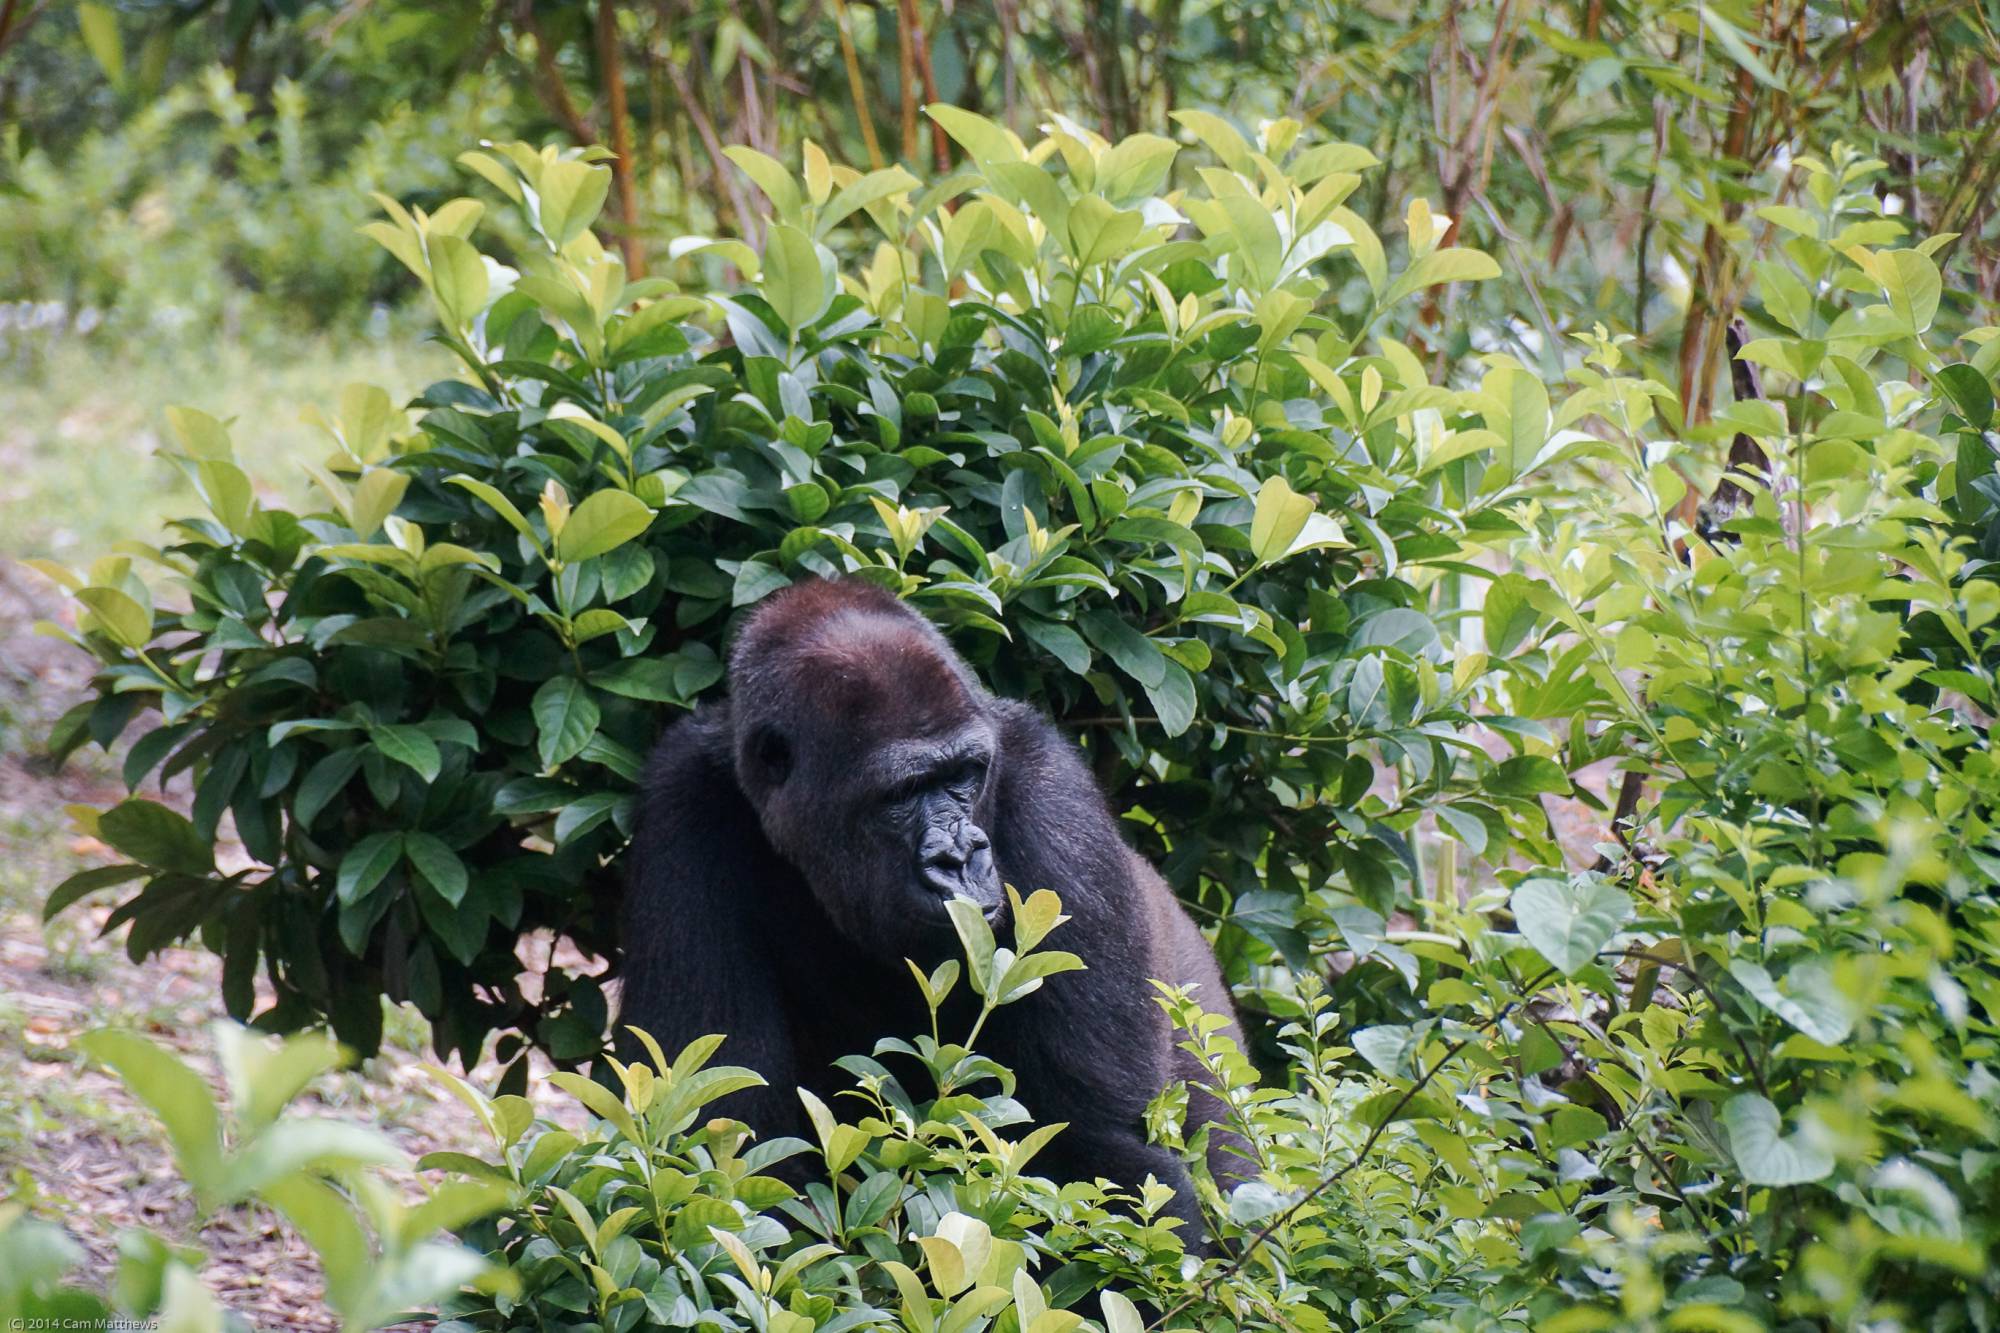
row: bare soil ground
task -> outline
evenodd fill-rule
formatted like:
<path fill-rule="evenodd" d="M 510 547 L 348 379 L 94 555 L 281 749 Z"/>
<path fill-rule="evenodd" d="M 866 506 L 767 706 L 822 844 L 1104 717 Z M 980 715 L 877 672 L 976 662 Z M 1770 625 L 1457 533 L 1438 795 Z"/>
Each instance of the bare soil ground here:
<path fill-rule="evenodd" d="M 221 1016 L 218 960 L 198 949 L 174 948 L 137 965 L 126 959 L 121 939 L 97 937 L 115 895 L 74 908 L 44 928 L 38 906 L 48 889 L 78 869 L 116 859 L 107 848 L 74 830 L 62 808 L 70 802 L 107 805 L 126 795 L 112 758 L 91 747 L 57 771 L 38 754 L 48 724 L 85 693 L 90 663 L 67 644 L 31 633 L 34 621 L 61 617 L 61 604 L 20 567 L 0 560 L 0 1198 L 24 1203 L 33 1214 L 61 1225 L 89 1255 L 77 1278 L 94 1286 L 108 1285 L 122 1229 L 141 1226 L 176 1242 L 198 1242 L 211 1256 L 203 1275 L 221 1300 L 261 1329 L 314 1333 L 338 1327 L 320 1301 L 321 1281 L 312 1253 L 269 1209 L 242 1206 L 201 1220 L 154 1120 L 117 1079 L 88 1063 L 74 1045 L 81 1035 L 106 1025 L 133 1028 L 198 1066 L 221 1094 L 207 1027 Z M 481 1154 L 489 1147 L 469 1112 L 422 1069 L 427 1031 L 413 1013 L 390 1016 L 383 1052 L 360 1068 L 321 1080 L 294 1105 L 300 1113 L 336 1116 L 383 1130 L 412 1156 L 445 1149 Z M 177 802 L 186 793 L 148 789 L 148 795 Z M 490 1087 L 498 1069 L 474 1070 Z"/>

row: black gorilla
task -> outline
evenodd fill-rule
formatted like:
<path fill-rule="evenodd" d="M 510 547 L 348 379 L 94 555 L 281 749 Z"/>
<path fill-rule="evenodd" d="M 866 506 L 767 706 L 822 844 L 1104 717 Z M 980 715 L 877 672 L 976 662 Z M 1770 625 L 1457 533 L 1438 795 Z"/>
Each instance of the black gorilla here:
<path fill-rule="evenodd" d="M 624 975 L 620 1021 L 649 1031 L 669 1054 L 701 1034 L 727 1033 L 722 1059 L 757 1069 L 771 1085 L 733 1095 L 718 1108 L 766 1135 L 805 1132 L 797 1085 L 827 1094 L 851 1084 L 830 1062 L 928 1029 L 927 1013 L 903 959 L 928 967 L 960 951 L 943 905 L 952 895 L 973 898 L 1000 924 L 1009 908 L 1001 885 L 1057 891 L 1071 920 L 1051 941 L 1088 964 L 995 1013 L 979 1045 L 1018 1074 L 1018 1096 L 1040 1122 L 1069 1123 L 1035 1164 L 1060 1180 L 1107 1178 L 1130 1188 L 1151 1174 L 1174 1188 L 1190 1245 L 1201 1235 L 1187 1171 L 1173 1152 L 1146 1141 L 1142 1110 L 1166 1084 L 1198 1072 L 1156 1002 L 1149 978 L 1198 986 L 1205 1007 L 1226 1012 L 1229 995 L 1207 942 L 1156 873 L 1121 841 L 1116 821 L 1073 747 L 1033 708 L 988 695 L 934 626 L 885 591 L 854 580 L 806 582 L 772 596 L 747 621 L 730 656 L 728 701 L 704 705 L 668 731 L 649 760 L 623 925 Z M 1211 1134 L 1210 1162 L 1218 1178 L 1241 1171 L 1219 1128 Z M 1216 1114 L 1213 1098 L 1195 1093 L 1195 1120 Z"/>

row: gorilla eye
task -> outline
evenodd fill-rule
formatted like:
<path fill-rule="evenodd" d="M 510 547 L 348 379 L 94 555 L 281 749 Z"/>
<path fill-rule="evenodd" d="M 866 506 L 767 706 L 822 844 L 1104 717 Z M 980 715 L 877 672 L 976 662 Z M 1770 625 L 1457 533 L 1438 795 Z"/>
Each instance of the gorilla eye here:
<path fill-rule="evenodd" d="M 753 761 L 764 778 L 774 785 L 781 784 L 790 774 L 793 764 L 793 756 L 790 743 L 784 735 L 773 727 L 759 728 L 753 737 L 750 748 Z"/>

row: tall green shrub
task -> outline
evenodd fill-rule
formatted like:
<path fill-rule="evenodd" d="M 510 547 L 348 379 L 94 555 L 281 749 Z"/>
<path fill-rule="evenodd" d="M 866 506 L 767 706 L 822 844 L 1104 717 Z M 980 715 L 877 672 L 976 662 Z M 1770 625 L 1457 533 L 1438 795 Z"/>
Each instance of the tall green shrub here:
<path fill-rule="evenodd" d="M 926 188 L 896 167 L 861 176 L 807 148 L 800 174 L 748 149 L 733 155 L 771 204 L 761 250 L 690 237 L 676 251 L 723 259 L 755 279 L 732 291 L 685 293 L 661 277 L 632 282 L 590 231 L 609 186 L 593 156 L 513 146 L 460 159 L 523 213 L 541 243 L 516 272 L 473 244 L 485 206 L 467 197 L 425 214 L 387 201 L 372 234 L 425 283 L 468 378 L 432 385 L 406 413 L 366 387 L 343 394 L 311 511 L 271 506 L 230 458 L 229 427 L 193 409 L 173 414 L 180 459 L 209 508 L 144 557 L 166 567 L 188 605 L 157 608 L 130 555 L 64 578 L 82 606 L 77 639 L 103 662 L 98 698 L 63 720 L 57 747 L 115 740 L 144 711 L 162 717 L 129 751 L 126 780 L 189 778 L 192 820 L 139 797 L 81 819 L 130 863 L 78 875 L 53 895 L 51 912 L 112 883 L 140 883 L 113 915 L 135 957 L 194 933 L 223 956 L 230 1012 L 248 1015 L 260 964 L 277 999 L 258 1021 L 284 1029 L 324 1016 L 358 1049 L 375 1046 L 381 994 L 416 1003 L 444 1048 L 471 1055 L 494 1028 L 517 1028 L 567 1062 L 596 1052 L 607 1021 L 600 975 L 556 964 L 524 991 L 518 938 L 543 931 L 614 959 L 619 870 L 642 755 L 664 721 L 715 686 L 731 616 L 791 579 L 842 574 L 882 582 L 934 617 L 999 691 L 1035 701 L 1079 735 L 1145 849 L 1212 919 L 1232 962 L 1307 961 L 1334 913 L 1365 933 L 1410 898 L 1413 825 L 1428 812 L 1477 855 L 1565 779 L 1544 756 L 1493 762 L 1460 734 L 1478 661 L 1446 662 L 1465 525 L 1490 525 L 1548 434 L 1547 398 L 1525 371 L 1498 371 L 1452 433 L 1440 413 L 1455 402 L 1396 337 L 1370 338 L 1426 288 L 1495 274 L 1486 255 L 1439 246 L 1447 222 L 1413 204 L 1401 264 L 1344 201 L 1374 159 L 1349 145 L 1304 146 L 1281 120 L 1253 144 L 1212 115 L 1179 117 L 1216 158 L 1195 190 L 1161 194 L 1179 146 L 1154 134 L 1110 144 L 1064 120 L 1032 149 L 978 115 L 933 108 L 975 165 Z M 228 813 L 251 865 L 223 871 L 210 850 Z"/>

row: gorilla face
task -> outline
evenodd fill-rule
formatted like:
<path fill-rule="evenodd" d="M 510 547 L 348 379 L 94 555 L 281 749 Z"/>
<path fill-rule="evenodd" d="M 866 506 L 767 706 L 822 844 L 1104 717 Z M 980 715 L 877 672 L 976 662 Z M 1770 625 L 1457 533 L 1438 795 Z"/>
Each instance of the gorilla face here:
<path fill-rule="evenodd" d="M 843 931 L 858 939 L 929 951 L 952 936 L 945 903 L 956 896 L 972 899 L 994 921 L 1006 905 L 989 833 L 995 764 L 995 738 L 983 719 L 973 719 L 943 736 L 870 741 L 860 734 L 837 738 L 814 728 L 789 730 L 766 723 L 749 739 L 745 788 L 775 851 L 802 871 L 814 894 Z"/>
<path fill-rule="evenodd" d="M 991 918 L 1004 900 L 984 823 L 991 819 L 983 809 L 993 763 L 991 739 L 970 726 L 946 745 L 919 743 L 883 748 L 876 757 L 871 818 L 883 841 L 896 849 L 914 874 L 917 892 L 944 900 L 964 896 L 980 904 Z"/>
<path fill-rule="evenodd" d="M 775 851 L 799 870 L 834 923 L 854 940 L 929 955 L 948 945 L 953 933 L 944 905 L 954 897 L 970 898 L 997 922 L 1006 903 L 991 841 L 998 742 L 989 699 L 930 625 L 892 599 L 854 606 L 852 590 L 840 614 L 795 622 L 755 619 L 732 655 L 731 692 L 738 779 Z"/>

